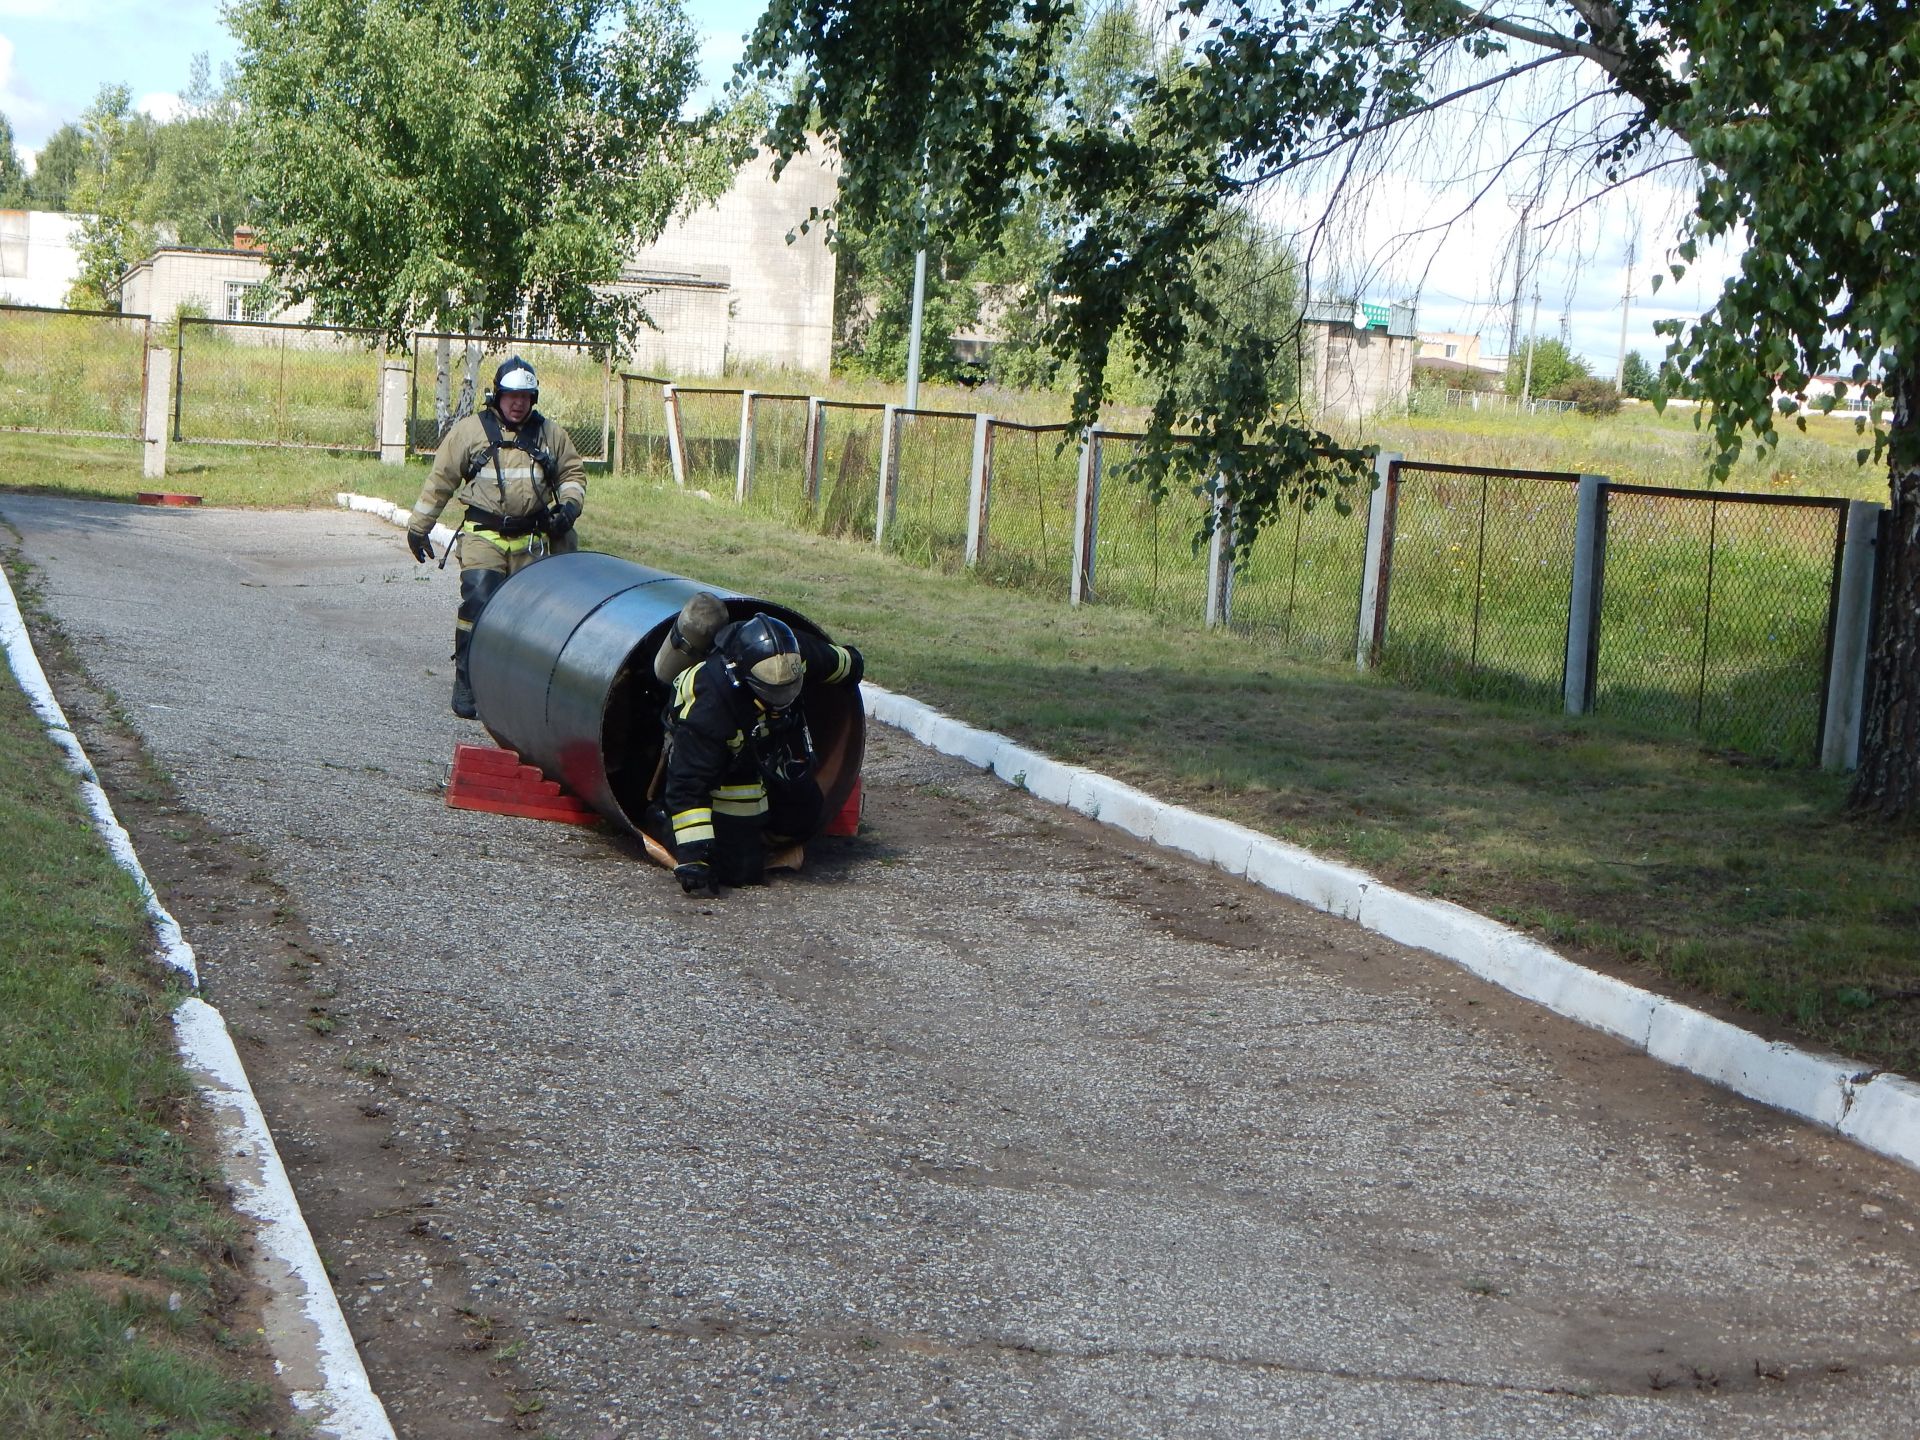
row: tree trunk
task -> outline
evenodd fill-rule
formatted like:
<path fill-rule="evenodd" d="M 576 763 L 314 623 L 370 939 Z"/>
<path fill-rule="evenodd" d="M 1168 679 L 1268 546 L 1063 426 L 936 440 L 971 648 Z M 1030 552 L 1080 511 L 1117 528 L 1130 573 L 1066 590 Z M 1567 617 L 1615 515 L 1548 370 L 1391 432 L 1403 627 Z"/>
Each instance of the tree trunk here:
<path fill-rule="evenodd" d="M 1903 355 L 1889 372 L 1888 387 L 1892 401 L 1889 511 L 1879 563 L 1874 646 L 1869 660 L 1867 706 L 1862 729 L 1860 762 L 1850 802 L 1855 810 L 1897 820 L 1920 816 L 1920 427 L 1920 364 Z"/>

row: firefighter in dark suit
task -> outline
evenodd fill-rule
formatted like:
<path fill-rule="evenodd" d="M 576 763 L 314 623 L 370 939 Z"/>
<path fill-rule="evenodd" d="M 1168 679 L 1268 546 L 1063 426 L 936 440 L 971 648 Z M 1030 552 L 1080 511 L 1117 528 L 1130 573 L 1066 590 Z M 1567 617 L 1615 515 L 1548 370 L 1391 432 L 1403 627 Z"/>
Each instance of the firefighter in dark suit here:
<path fill-rule="evenodd" d="M 585 468 L 566 430 L 534 409 L 539 393 L 537 375 L 527 362 L 513 355 L 496 369 L 492 389 L 479 412 L 457 420 L 442 440 L 408 523 L 407 542 L 415 560 L 424 563 L 435 558 L 430 534 L 443 509 L 456 498 L 465 508 L 456 543 L 462 568 L 453 657 L 455 669 L 451 706 L 456 715 L 473 719 L 477 712 L 469 680 L 468 653 L 473 626 L 494 592 L 513 574 L 549 554 L 577 550 L 574 526 L 585 504 Z"/>
<path fill-rule="evenodd" d="M 687 895 L 715 897 L 722 883 L 738 886 L 763 883 L 767 848 L 802 841 L 819 830 L 823 802 L 805 719 L 805 697 L 820 686 L 858 685 L 864 671 L 860 651 L 796 632 L 781 619 L 763 613 L 718 628 L 709 654 L 676 675 L 664 718 L 666 729 L 661 812 L 655 814 L 676 862 L 675 874 Z"/>

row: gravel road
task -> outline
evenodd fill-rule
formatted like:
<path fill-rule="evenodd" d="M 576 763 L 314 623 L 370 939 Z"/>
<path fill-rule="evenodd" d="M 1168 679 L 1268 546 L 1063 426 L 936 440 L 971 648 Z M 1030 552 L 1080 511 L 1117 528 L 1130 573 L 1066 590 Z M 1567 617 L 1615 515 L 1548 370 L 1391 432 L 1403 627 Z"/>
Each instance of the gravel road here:
<path fill-rule="evenodd" d="M 1503 996 L 1446 966 L 1049 807 L 877 727 L 870 733 L 867 827 L 857 840 L 821 843 L 806 874 L 699 905 L 611 833 L 448 810 L 439 793 L 454 742 L 482 736 L 445 709 L 455 574 L 415 569 L 395 529 L 359 514 L 160 511 L 4 493 L 0 509 L 79 668 L 54 666 L 60 688 L 233 1027 L 378 1389 L 407 1440 L 522 1432 L 586 1440 L 705 1436 L 1900 1437 L 1920 1428 L 1920 1178 Z M 166 780 L 142 771 L 116 727 L 115 706 Z"/>

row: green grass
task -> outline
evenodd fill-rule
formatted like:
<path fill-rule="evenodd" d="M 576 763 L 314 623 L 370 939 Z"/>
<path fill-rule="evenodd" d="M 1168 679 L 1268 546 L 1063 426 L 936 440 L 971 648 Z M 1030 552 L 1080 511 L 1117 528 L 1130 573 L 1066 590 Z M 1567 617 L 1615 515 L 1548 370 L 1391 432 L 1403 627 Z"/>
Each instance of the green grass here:
<path fill-rule="evenodd" d="M 221 1203 L 221 1184 L 189 1140 L 196 1119 L 189 1084 L 173 1056 L 169 993 L 161 983 L 142 904 L 130 879 L 109 859 L 76 802 L 75 786 L 9 673 L 0 675 L 0 883 L 0 1432 L 15 1440 L 165 1435 L 180 1440 L 262 1435 L 273 1421 L 270 1395 L 251 1379 L 260 1361 L 243 1353 L 255 1340 L 223 1331 L 222 1310 L 240 1290 L 240 1227 Z"/>

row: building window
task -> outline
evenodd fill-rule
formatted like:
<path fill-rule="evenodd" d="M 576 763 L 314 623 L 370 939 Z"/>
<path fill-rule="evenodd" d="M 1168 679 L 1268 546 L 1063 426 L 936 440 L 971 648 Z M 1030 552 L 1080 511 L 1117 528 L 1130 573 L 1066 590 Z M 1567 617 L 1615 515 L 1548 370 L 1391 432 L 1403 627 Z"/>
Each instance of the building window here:
<path fill-rule="evenodd" d="M 254 282 L 230 280 L 225 282 L 224 318 L 231 320 L 259 321 L 270 319 L 275 310 L 265 282 Z"/>
<path fill-rule="evenodd" d="M 1444 358 L 1449 359 L 1455 359 L 1458 347 L 1456 343 L 1447 343 L 1444 347 Z"/>

